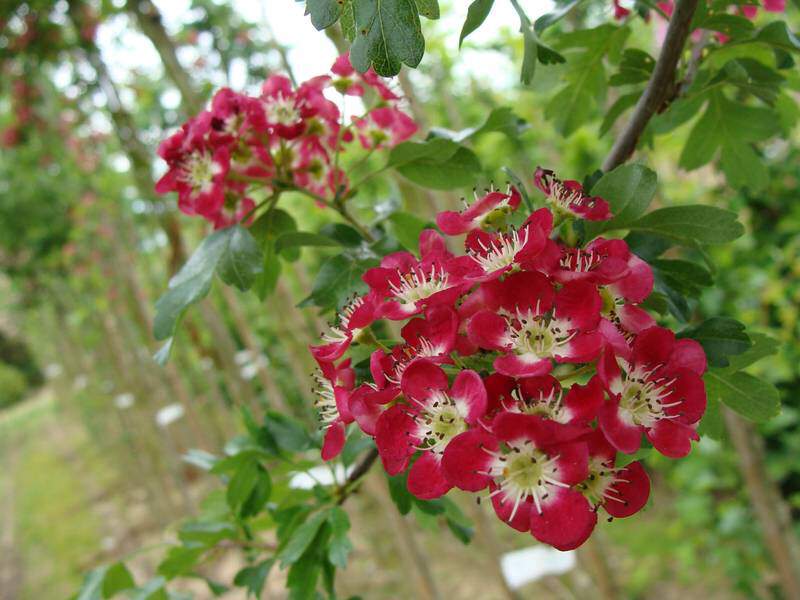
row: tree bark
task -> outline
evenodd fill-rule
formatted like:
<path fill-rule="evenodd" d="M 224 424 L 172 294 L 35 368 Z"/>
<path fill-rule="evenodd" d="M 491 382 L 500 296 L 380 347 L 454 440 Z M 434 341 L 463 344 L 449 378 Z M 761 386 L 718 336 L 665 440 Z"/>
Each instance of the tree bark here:
<path fill-rule="evenodd" d="M 760 438 L 752 425 L 726 407 L 722 407 L 726 426 L 738 456 L 740 467 L 755 515 L 761 527 L 764 541 L 771 555 L 779 576 L 786 599 L 800 599 L 800 565 L 797 554 L 797 541 L 793 534 L 792 526 L 787 508 L 780 499 L 780 494 L 766 475 L 764 455 Z"/>

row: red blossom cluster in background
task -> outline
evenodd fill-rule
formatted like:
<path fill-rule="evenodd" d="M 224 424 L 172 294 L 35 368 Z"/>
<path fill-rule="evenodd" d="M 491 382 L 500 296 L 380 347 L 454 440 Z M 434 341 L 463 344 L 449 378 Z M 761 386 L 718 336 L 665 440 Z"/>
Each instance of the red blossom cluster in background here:
<path fill-rule="evenodd" d="M 372 70 L 360 75 L 352 68 L 348 55 L 342 55 L 333 65 L 330 74 L 313 78 L 294 87 L 289 79 L 280 75 L 271 75 L 263 85 L 260 96 L 253 97 L 224 88 L 215 94 L 209 109 L 192 118 L 177 132 L 160 145 L 159 154 L 167 163 L 168 169 L 155 188 L 160 193 L 175 191 L 179 194 L 179 207 L 185 214 L 202 216 L 219 228 L 242 220 L 256 205 L 248 193 L 251 184 L 268 193 L 296 188 L 315 196 L 323 203 L 347 192 L 348 179 L 336 157 L 357 139 L 368 150 L 389 148 L 407 139 L 417 131 L 415 122 L 398 107 L 401 99 Z M 331 92 L 346 96 L 369 96 L 378 100 L 365 114 L 344 122 L 342 111 L 327 95 Z"/>
<path fill-rule="evenodd" d="M 757 16 L 759 5 L 756 4 L 735 5 L 734 10 L 747 18 L 752 20 Z M 764 0 L 760 3 L 767 12 L 785 12 L 786 0 Z M 612 0 L 614 11 L 614 15 L 617 20 L 622 20 L 626 18 L 631 14 L 631 10 L 622 5 L 621 0 Z M 675 0 L 663 0 L 656 3 L 657 8 L 670 18 L 675 8 Z M 720 35 L 719 38 L 721 42 L 727 41 L 727 37 Z"/>
<path fill-rule="evenodd" d="M 370 291 L 346 305 L 320 345 L 310 348 L 319 365 L 317 406 L 325 433 L 322 455 L 327 461 L 338 455 L 345 442 L 347 424 L 353 423 L 374 439 L 386 472 L 394 476 L 408 471 L 408 491 L 422 499 L 434 499 L 454 487 L 488 496 L 500 520 L 562 550 L 576 548 L 591 535 L 601 509 L 611 517 L 628 517 L 643 508 L 649 496 L 650 480 L 639 462 L 618 461 L 618 454 L 634 454 L 645 437 L 660 454 L 675 458 L 688 455 L 707 402 L 702 378 L 707 360 L 700 345 L 659 326 L 640 305 L 653 290 L 651 266 L 631 252 L 623 240 L 598 238 L 580 248 L 567 245 L 556 235 L 563 223 L 577 219 L 602 220 L 612 217 L 606 200 L 586 194 L 579 182 L 559 180 L 551 171 L 537 169 L 533 182 L 546 197 L 547 206 L 522 216 L 519 190 L 489 191 L 462 212 L 442 212 L 436 222 L 448 236 L 465 236 L 463 254 L 453 254 L 441 234 L 429 229 L 421 232 L 418 257 L 409 252 L 392 253 L 362 276 Z M 346 354 L 353 343 L 373 345 L 366 382 L 359 382 L 356 373 L 367 371 L 365 365 L 353 365 Z M 400 330 L 402 341 L 390 347 L 376 338 L 380 319 L 405 322 Z"/>

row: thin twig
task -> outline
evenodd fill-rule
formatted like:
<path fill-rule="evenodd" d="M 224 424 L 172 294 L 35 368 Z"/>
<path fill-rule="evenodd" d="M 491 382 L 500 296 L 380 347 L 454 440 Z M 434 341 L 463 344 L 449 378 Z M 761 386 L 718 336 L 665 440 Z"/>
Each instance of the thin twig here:
<path fill-rule="evenodd" d="M 675 84 L 675 71 L 690 31 L 690 25 L 699 0 L 679 0 L 670 21 L 660 54 L 647 87 L 637 103 L 632 116 L 625 129 L 617 139 L 603 165 L 603 171 L 610 171 L 623 163 L 631 156 L 646 125 L 672 91 Z"/>
<path fill-rule="evenodd" d="M 341 490 L 341 494 L 337 502 L 340 505 L 344 503 L 351 493 L 355 485 L 370 469 L 378 457 L 378 452 L 376 448 L 372 448 L 369 452 L 364 455 L 351 472 L 342 486 Z"/>

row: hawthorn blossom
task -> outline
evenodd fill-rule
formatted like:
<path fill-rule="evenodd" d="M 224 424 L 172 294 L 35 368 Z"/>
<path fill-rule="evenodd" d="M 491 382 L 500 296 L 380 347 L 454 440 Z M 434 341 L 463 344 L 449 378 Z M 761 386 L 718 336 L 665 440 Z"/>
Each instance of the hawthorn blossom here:
<path fill-rule="evenodd" d="M 534 177 L 534 182 L 537 188 L 545 194 L 547 203 L 552 206 L 554 211 L 559 215 L 595 221 L 607 220 L 611 218 L 610 208 L 607 201 L 597 196 L 588 196 L 579 182 L 572 180 L 559 180 L 553 171 L 537 167 Z"/>
<path fill-rule="evenodd" d="M 702 375 L 706 369 L 705 353 L 697 342 L 689 339 L 678 340 L 671 331 L 660 327 L 653 327 L 640 333 L 633 343 L 631 361 L 618 361 L 613 352 L 606 350 L 598 365 L 598 374 L 611 398 L 599 411 L 599 425 L 609 442 L 620 451 L 630 454 L 639 449 L 643 433 L 657 450 L 666 456 L 679 458 L 687 455 L 691 448 L 691 440 L 699 440 L 696 427 L 706 408 L 706 396 Z"/>
<path fill-rule="evenodd" d="M 458 235 L 482 228 L 485 223 L 493 223 L 519 207 L 521 196 L 516 188 L 510 185 L 508 191 L 504 193 L 493 190 L 478 198 L 476 193 L 475 202 L 467 207 L 462 212 L 448 211 L 441 212 L 437 216 L 437 224 L 445 235 Z"/>

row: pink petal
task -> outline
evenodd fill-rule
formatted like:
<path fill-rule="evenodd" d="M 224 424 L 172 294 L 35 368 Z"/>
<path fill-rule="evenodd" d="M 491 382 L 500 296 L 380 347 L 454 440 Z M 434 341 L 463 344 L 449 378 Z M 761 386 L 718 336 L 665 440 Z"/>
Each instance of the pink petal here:
<path fill-rule="evenodd" d="M 578 334 L 566 344 L 560 347 L 555 357 L 558 362 L 568 362 L 577 363 L 593 361 L 600 353 L 604 346 L 605 338 L 598 332 Z"/>
<path fill-rule="evenodd" d="M 633 360 L 638 365 L 649 365 L 653 366 L 660 365 L 667 363 L 672 354 L 675 341 L 674 333 L 668 329 L 656 326 L 640 332 L 634 341 L 633 348 Z"/>
<path fill-rule="evenodd" d="M 672 355 L 669 360 L 666 370 L 682 369 L 686 369 L 690 370 L 698 375 L 703 375 L 707 368 L 707 361 L 705 353 L 701 345 L 696 340 L 690 339 L 680 339 L 676 340 Z"/>

